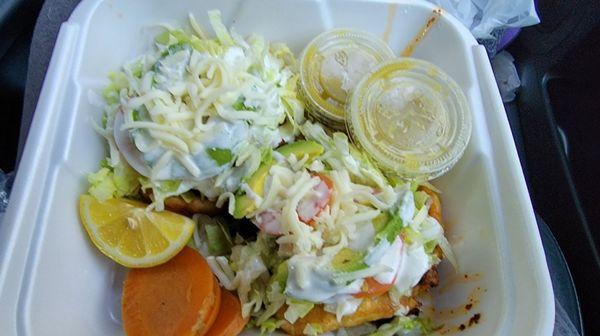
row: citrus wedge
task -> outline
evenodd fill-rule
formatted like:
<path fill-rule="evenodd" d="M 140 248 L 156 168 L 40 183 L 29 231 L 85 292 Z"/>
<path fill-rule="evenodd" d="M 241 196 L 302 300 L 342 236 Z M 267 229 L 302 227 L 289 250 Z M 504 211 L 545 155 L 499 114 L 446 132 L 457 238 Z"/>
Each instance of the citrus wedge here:
<path fill-rule="evenodd" d="M 121 265 L 132 268 L 141 268 L 154 266 L 166 262 L 178 253 L 187 243 L 193 232 L 195 223 L 187 217 L 167 211 L 158 212 L 146 210 L 146 204 L 128 199 L 111 199 L 101 202 L 89 195 L 81 195 L 79 205 L 79 209 L 81 220 L 90 238 L 94 244 L 101 252 Z"/>

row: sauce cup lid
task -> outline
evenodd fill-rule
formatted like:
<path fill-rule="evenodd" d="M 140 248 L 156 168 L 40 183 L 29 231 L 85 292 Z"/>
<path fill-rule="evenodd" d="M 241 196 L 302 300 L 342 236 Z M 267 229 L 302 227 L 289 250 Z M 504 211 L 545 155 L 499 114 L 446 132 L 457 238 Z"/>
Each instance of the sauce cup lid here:
<path fill-rule="evenodd" d="M 359 30 L 345 29 L 335 29 L 320 34 L 308 44 L 301 55 L 300 68 L 300 77 L 302 93 L 307 103 L 308 113 L 311 117 L 334 129 L 343 130 L 345 126 L 346 103 L 350 92 L 362 77 L 379 63 L 393 58 L 394 54 L 387 44 L 376 36 Z"/>
<path fill-rule="evenodd" d="M 471 113 L 464 94 L 458 84 L 438 67 L 431 63 L 413 58 L 399 58 L 381 64 L 373 69 L 358 82 L 349 98 L 346 122 L 348 132 L 355 143 L 374 159 L 382 170 L 406 179 L 430 180 L 447 172 L 462 156 L 469 141 L 472 127 Z"/>

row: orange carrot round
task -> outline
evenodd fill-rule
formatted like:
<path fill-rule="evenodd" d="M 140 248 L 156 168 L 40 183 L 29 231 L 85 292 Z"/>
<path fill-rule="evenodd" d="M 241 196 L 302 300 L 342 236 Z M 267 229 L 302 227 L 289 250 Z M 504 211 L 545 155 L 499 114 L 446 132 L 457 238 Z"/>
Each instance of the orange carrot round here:
<path fill-rule="evenodd" d="M 239 334 L 244 328 L 248 320 L 242 317 L 240 301 L 238 299 L 236 295 L 226 290 L 222 290 L 222 296 L 221 306 L 216 320 L 211 328 L 205 336 L 234 336 Z"/>
<path fill-rule="evenodd" d="M 365 278 L 364 285 L 365 287 L 363 291 L 352 295 L 357 298 L 362 298 L 373 297 L 381 295 L 387 292 L 393 287 L 394 281 L 389 284 L 382 284 L 377 281 L 373 277 Z"/>
<path fill-rule="evenodd" d="M 150 268 L 131 269 L 125 281 L 122 296 L 122 317 L 125 334 L 130 336 L 145 335 L 203 335 L 210 329 L 216 318 L 219 310 L 221 299 L 221 291 L 205 259 L 193 249 L 185 247 L 179 254 L 164 264 Z"/>

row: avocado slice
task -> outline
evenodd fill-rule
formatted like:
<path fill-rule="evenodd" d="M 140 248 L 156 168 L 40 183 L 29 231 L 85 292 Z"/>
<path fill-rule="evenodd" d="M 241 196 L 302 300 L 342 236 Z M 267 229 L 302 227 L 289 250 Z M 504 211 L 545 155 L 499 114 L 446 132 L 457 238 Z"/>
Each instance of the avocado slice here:
<path fill-rule="evenodd" d="M 320 155 L 324 152 L 324 147 L 314 141 L 310 140 L 303 140 L 283 145 L 275 150 L 286 157 L 288 157 L 293 154 L 299 159 L 302 159 L 305 155 L 309 155 L 309 160 L 312 160 L 316 157 Z"/>
<path fill-rule="evenodd" d="M 233 216 L 236 219 L 242 219 L 247 214 L 251 212 L 255 208 L 255 204 L 254 202 L 249 196 L 245 195 L 236 195 L 235 198 L 235 206 Z"/>
<path fill-rule="evenodd" d="M 273 164 L 272 163 L 273 160 L 269 160 L 268 162 L 263 162 L 254 173 L 247 182 L 248 186 L 258 195 L 262 196 L 264 192 L 264 183 L 267 176 Z"/>
<path fill-rule="evenodd" d="M 380 242 L 385 239 L 390 243 L 393 243 L 397 236 L 399 236 L 405 226 L 400 216 L 396 214 L 397 215 L 390 216 L 388 221 L 386 222 L 384 227 L 380 230 L 375 232 L 377 232 L 375 239 L 376 245 Z"/>
<path fill-rule="evenodd" d="M 248 186 L 258 195 L 262 196 L 264 192 L 264 183 L 267 176 L 272 165 L 272 159 L 269 159 L 268 161 L 261 163 L 259 167 L 252 175 L 247 181 Z M 241 219 L 247 214 L 254 210 L 256 205 L 255 205 L 253 200 L 249 196 L 244 194 L 245 195 L 235 195 L 236 202 L 233 217 L 237 219 Z"/>
<path fill-rule="evenodd" d="M 286 157 L 287 157 L 293 154 L 298 158 L 302 158 L 305 154 L 309 156 L 309 160 L 311 160 L 323 153 L 324 149 L 321 145 L 314 141 L 307 140 L 303 140 L 281 146 L 276 151 Z M 270 170 L 274 163 L 272 157 L 268 156 L 261 164 L 259 167 L 246 182 L 250 188 L 252 190 L 258 195 L 262 197 L 264 192 L 264 182 Z M 236 195 L 236 203 L 233 216 L 237 219 L 241 219 L 256 208 L 252 199 L 246 195 Z"/>
<path fill-rule="evenodd" d="M 376 217 L 372 220 L 372 224 L 376 233 L 378 233 L 382 231 L 390 220 L 391 218 L 389 212 L 382 212 Z"/>
<path fill-rule="evenodd" d="M 286 286 L 288 275 L 288 262 L 284 261 L 277 266 L 274 273 L 273 274 L 270 279 L 270 284 L 277 283 L 279 284 L 279 289 L 280 287 L 281 292 L 283 292 Z"/>
<path fill-rule="evenodd" d="M 364 261 L 365 253 L 353 250 L 349 248 L 344 248 L 336 254 L 331 262 L 331 265 L 334 271 L 344 273 L 358 271 L 364 269 L 368 267 Z"/>

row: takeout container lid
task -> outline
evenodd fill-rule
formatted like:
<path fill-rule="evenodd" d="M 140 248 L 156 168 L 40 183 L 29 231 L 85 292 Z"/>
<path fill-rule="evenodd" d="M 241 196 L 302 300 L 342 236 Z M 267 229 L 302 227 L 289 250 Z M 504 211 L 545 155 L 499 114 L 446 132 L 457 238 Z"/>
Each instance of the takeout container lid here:
<path fill-rule="evenodd" d="M 346 102 L 354 86 L 369 70 L 382 62 L 393 58 L 394 54 L 388 45 L 378 37 L 364 31 L 353 29 L 333 29 L 320 34 L 307 45 L 300 57 L 300 77 L 301 91 L 307 104 L 308 114 L 318 121 L 334 129 L 343 130 L 345 125 Z"/>
<path fill-rule="evenodd" d="M 347 129 L 354 142 L 373 158 L 384 171 L 408 179 L 429 180 L 439 176 L 451 169 L 462 156 L 470 138 L 472 125 L 470 110 L 462 90 L 454 80 L 437 66 L 427 61 L 404 57 L 382 63 L 373 69 L 358 82 L 350 95 L 346 114 Z"/>
<path fill-rule="evenodd" d="M 224 22 L 243 35 L 254 33 L 262 35 L 269 41 L 286 42 L 297 56 L 311 39 L 331 27 L 350 27 L 367 31 L 387 41 L 395 52 L 401 51 L 418 32 L 436 7 L 429 2 L 415 0 L 323 1 L 259 0 L 234 1 L 84 0 L 61 27 L 11 194 L 11 199 L 0 230 L 0 324 L 3 335 L 119 335 L 120 290 L 126 270 L 101 255 L 88 240 L 78 218 L 77 203 L 79 195 L 87 190 L 86 173 L 97 171 L 99 163 L 106 155 L 106 141 L 92 129 L 92 120 L 101 123 L 101 109 L 89 99 L 108 83 L 107 74 L 152 47 L 157 23 L 183 26 L 190 11 L 203 27 L 209 28 L 206 11 L 217 7 L 222 11 Z M 440 285 L 433 295 L 438 313 L 457 307 L 454 313 L 432 315 L 436 323 L 455 330 L 475 314 L 480 314 L 479 322 L 461 332 L 461 336 L 488 335 L 551 335 L 554 324 L 554 298 L 539 233 L 507 119 L 486 52 L 457 20 L 443 12 L 436 24 L 414 50 L 413 56 L 435 64 L 451 76 L 464 92 L 472 113 L 473 134 L 462 158 L 447 174 L 433 181 L 441 190 L 444 226 L 459 263 L 459 271 L 449 269 L 445 261 L 440 266 Z M 469 299 L 474 299 L 471 311 L 459 310 Z M 478 289 L 478 297 L 470 295 Z"/>

